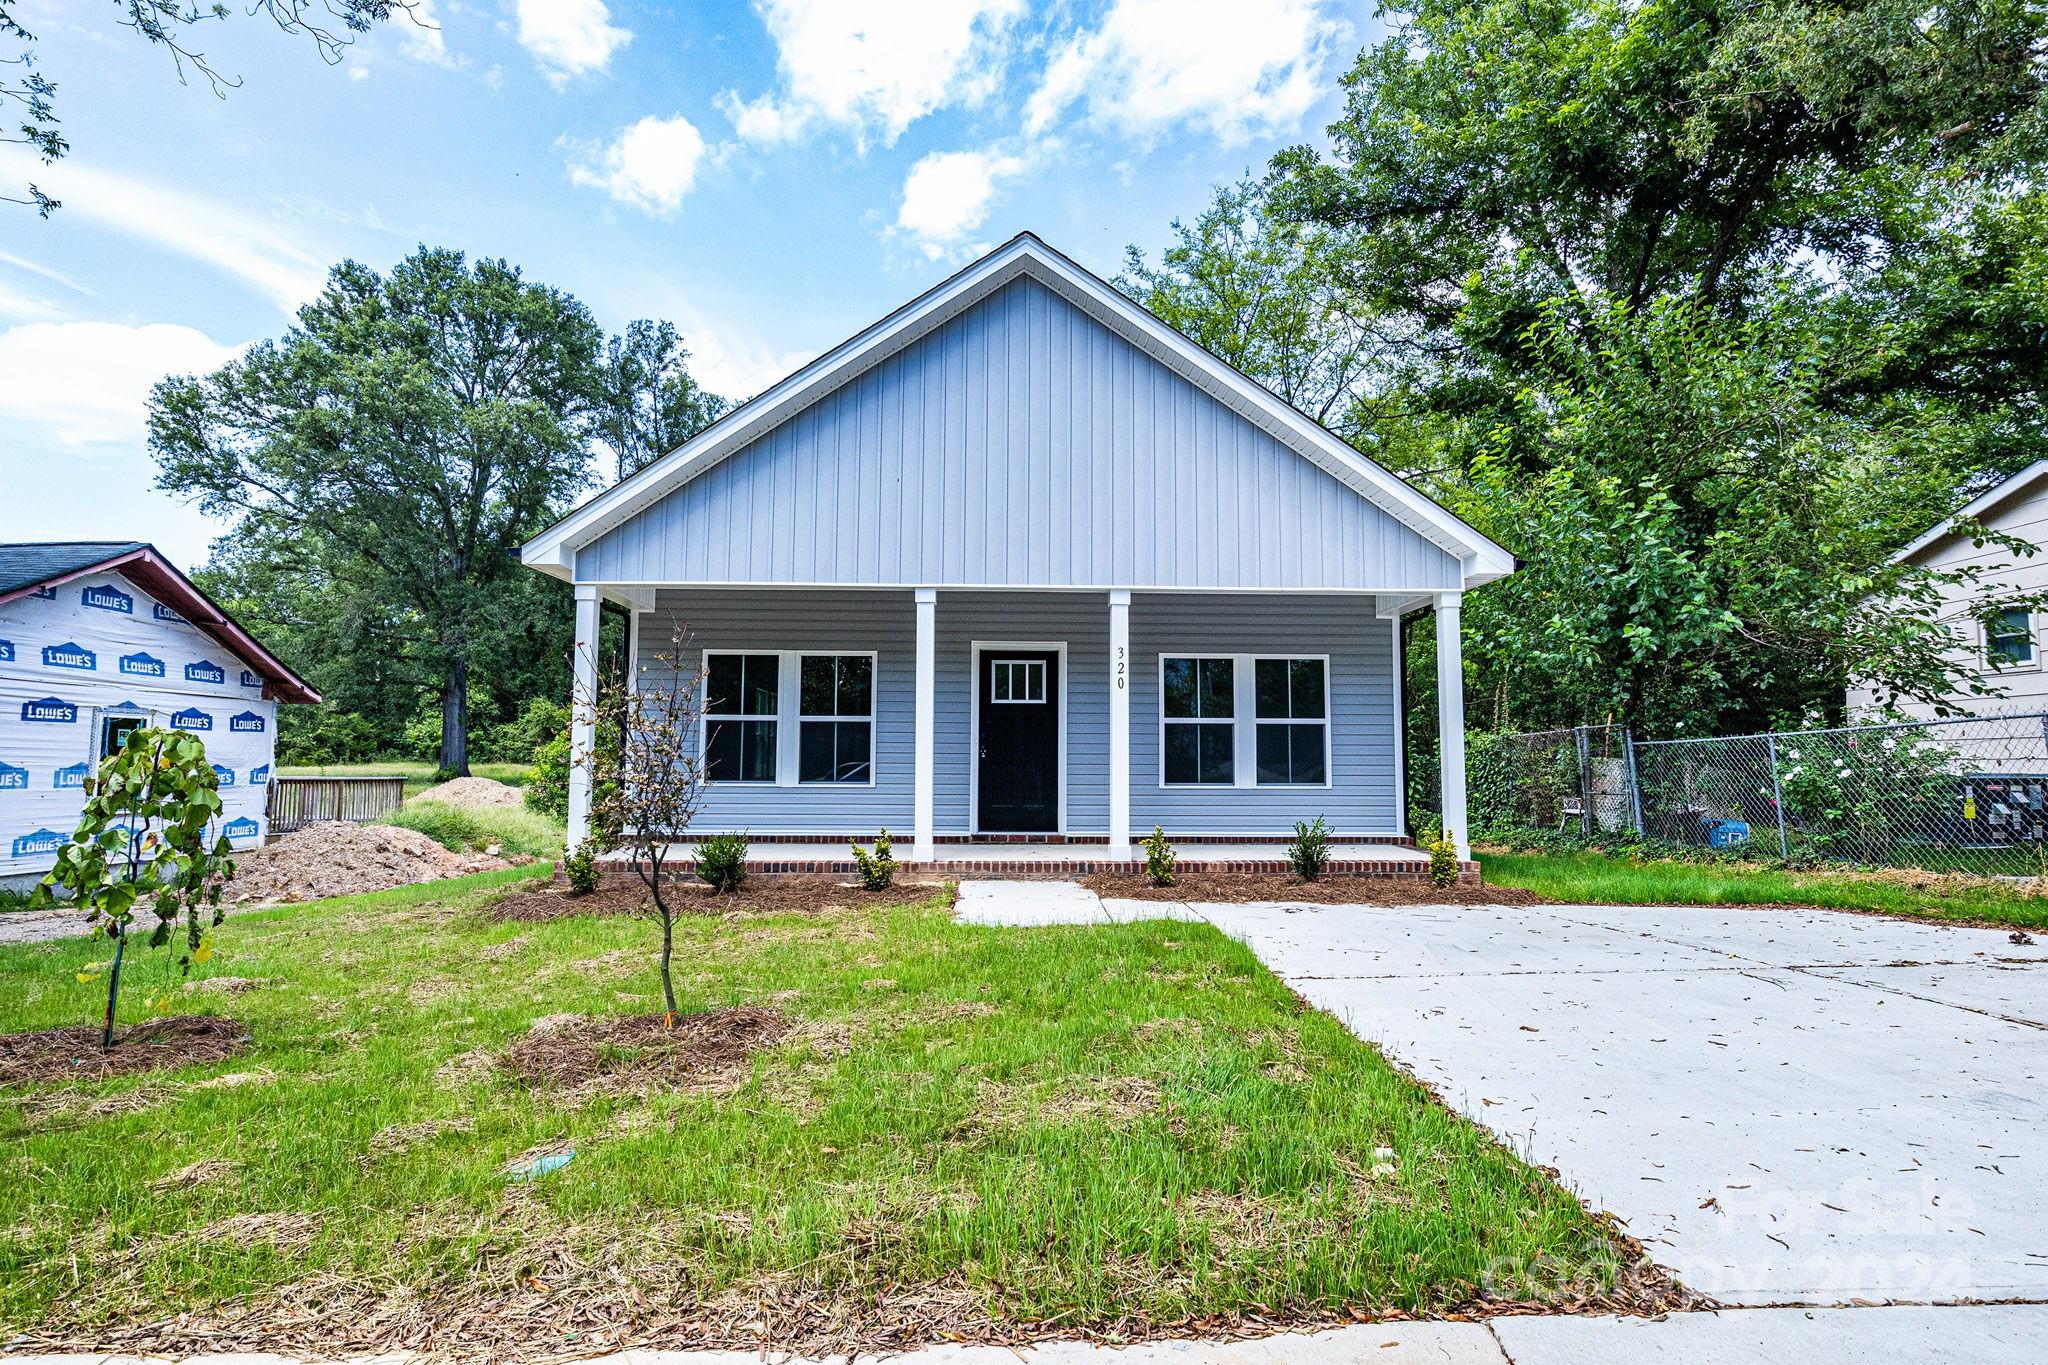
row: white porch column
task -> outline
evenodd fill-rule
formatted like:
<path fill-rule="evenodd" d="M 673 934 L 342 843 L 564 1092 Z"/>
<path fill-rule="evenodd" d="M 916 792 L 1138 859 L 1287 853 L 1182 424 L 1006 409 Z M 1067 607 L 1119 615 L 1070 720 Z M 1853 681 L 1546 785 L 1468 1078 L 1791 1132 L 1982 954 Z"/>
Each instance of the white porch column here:
<path fill-rule="evenodd" d="M 915 589 L 914 827 L 912 857 L 919 862 L 935 859 L 934 824 L 934 760 L 936 700 L 936 588 Z"/>
<path fill-rule="evenodd" d="M 1439 735 L 1441 786 L 1441 813 L 1445 830 L 1452 836 L 1460 861 L 1471 858 L 1467 812 L 1464 710 L 1460 614 L 1461 593 L 1440 593 L 1435 598 L 1439 708 Z"/>
<path fill-rule="evenodd" d="M 589 833 L 591 786 L 588 758 L 594 745 L 594 705 L 596 698 L 601 613 L 598 586 L 578 584 L 575 588 L 575 624 L 572 656 L 573 664 L 571 748 L 568 801 L 567 846 L 572 851 L 585 840 Z"/>
<path fill-rule="evenodd" d="M 1110 663 L 1112 682 L 1109 718 L 1109 828 L 1107 857 L 1112 860 L 1129 860 L 1132 856 L 1130 808 L 1130 735 L 1129 610 L 1131 593 L 1127 590 L 1113 590 L 1108 593 Z"/>

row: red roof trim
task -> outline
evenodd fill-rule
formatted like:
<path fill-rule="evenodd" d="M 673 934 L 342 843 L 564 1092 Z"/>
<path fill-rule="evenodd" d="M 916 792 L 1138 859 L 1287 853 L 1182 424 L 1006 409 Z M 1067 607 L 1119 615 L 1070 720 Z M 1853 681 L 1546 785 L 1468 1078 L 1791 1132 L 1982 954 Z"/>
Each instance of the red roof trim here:
<path fill-rule="evenodd" d="M 264 699 L 297 704 L 319 704 L 321 695 L 277 658 L 150 545 L 1 594 L 0 605 L 27 596 L 40 588 L 55 587 L 92 574 L 118 571 L 135 581 L 222 645 L 256 667 L 265 675 Z"/>

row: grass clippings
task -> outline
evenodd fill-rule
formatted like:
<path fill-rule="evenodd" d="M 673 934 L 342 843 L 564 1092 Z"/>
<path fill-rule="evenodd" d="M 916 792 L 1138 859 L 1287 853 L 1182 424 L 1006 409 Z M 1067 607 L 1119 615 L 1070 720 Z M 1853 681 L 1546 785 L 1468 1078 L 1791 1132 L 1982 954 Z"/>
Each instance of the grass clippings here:
<path fill-rule="evenodd" d="M 149 1188 L 158 1192 L 188 1189 L 225 1178 L 237 1169 L 237 1164 L 231 1161 L 218 1159 L 207 1159 L 189 1165 L 151 1182 Z"/>
<path fill-rule="evenodd" d="M 243 1051 L 249 1039 L 247 1027 L 232 1018 L 194 1015 L 155 1019 L 117 1030 L 111 1050 L 101 1050 L 101 1025 L 87 1023 L 0 1036 L 0 1087 L 59 1080 L 97 1079 L 222 1061 Z"/>
<path fill-rule="evenodd" d="M 1081 884 L 1107 898 L 1192 903 L 1294 902 L 1380 906 L 1429 905 L 1496 905 L 1538 903 L 1545 898 L 1525 889 L 1464 883 L 1441 888 L 1421 877 L 1333 877 L 1310 881 L 1288 874 L 1212 873 L 1185 870 L 1185 865 L 1173 884 L 1159 888 L 1141 874 L 1094 874 L 1083 879 Z"/>
<path fill-rule="evenodd" d="M 543 1017 L 499 1058 L 499 1069 L 530 1086 L 569 1090 L 592 1086 L 702 1085 L 743 1066 L 754 1051 L 774 1043 L 790 1031 L 791 1022 L 776 1010 L 742 1005 L 674 1017 L 658 1014 L 622 1018 L 563 1015 Z"/>

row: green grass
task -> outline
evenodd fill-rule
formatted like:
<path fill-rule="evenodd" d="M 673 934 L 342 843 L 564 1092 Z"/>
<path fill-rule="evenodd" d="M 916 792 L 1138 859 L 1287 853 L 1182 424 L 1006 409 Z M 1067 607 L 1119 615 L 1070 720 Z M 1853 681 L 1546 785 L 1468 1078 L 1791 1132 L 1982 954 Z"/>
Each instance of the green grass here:
<path fill-rule="evenodd" d="M 267 990 L 181 997 L 179 1006 L 235 1015 L 254 1035 L 249 1054 L 226 1063 L 123 1081 L 0 1091 L 0 1340 L 23 1328 L 78 1342 L 121 1322 L 237 1304 L 260 1314 L 282 1294 L 302 1310 L 272 1349 L 361 1341 L 382 1310 L 432 1324 L 423 1350 L 454 1349 L 483 1329 L 560 1346 L 566 1321 L 631 1321 L 638 1304 L 655 1304 L 676 1347 L 762 1312 L 796 1336 L 842 1312 L 867 1339 L 938 1304 L 967 1325 L 1130 1331 L 1195 1315 L 1444 1309 L 1471 1299 L 1501 1266 L 1544 1266 L 1547 1284 L 1608 1282 L 1613 1247 L 1575 1200 L 1433 1100 L 1329 1016 L 1307 1009 L 1241 945 L 1202 925 L 1167 923 L 1009 931 L 954 924 L 943 903 L 685 918 L 677 934 L 678 989 L 685 1011 L 762 1002 L 794 1016 L 799 1027 L 725 1087 L 577 1096 L 536 1091 L 447 1063 L 506 1046 L 543 1014 L 642 1014 L 659 1008 L 652 924 L 622 917 L 493 924 L 477 908 L 533 871 L 516 870 L 368 896 L 248 913 L 226 923 L 205 973 L 277 979 Z M 105 950 L 87 942 L 0 949 L 0 1032 L 90 1021 L 98 996 L 73 973 Z M 253 1214 L 317 1215 L 309 1244 L 294 1252 L 221 1221 Z M 577 1157 L 540 1183 L 508 1188 L 497 1172 L 514 1155 L 562 1141 Z M 379 1145 L 392 1127 L 439 1120 L 465 1125 L 406 1146 Z M 233 1164 L 187 1189 L 165 1179 L 207 1159 Z M 84 1105 L 120 1093 L 148 1107 L 95 1117 Z M 161 987 L 153 959 L 135 967 L 133 1000 Z M 222 1072 L 256 1079 L 209 1088 Z"/>
<path fill-rule="evenodd" d="M 2048 900 L 2032 893 L 2035 885 L 1911 872 L 1870 873 L 1785 871 L 1734 864 L 1652 860 L 1636 861 L 1595 852 L 1547 853 L 1478 853 L 1486 882 L 1525 889 L 1565 902 L 1726 905 L 1789 905 L 1872 911 L 1935 920 L 1977 922 L 2028 928 L 2048 928 Z"/>
<path fill-rule="evenodd" d="M 279 767 L 279 775 L 287 776 L 404 776 L 406 780 L 406 796 L 411 797 L 433 785 L 434 763 L 401 759 L 344 764 Z M 524 786 L 532 775 L 532 765 L 523 763 L 476 762 L 471 764 L 472 775 L 491 779 L 511 785 Z"/>
<path fill-rule="evenodd" d="M 421 831 L 454 851 L 483 850 L 496 846 L 504 853 L 543 858 L 557 858 L 563 851 L 566 835 L 564 823 L 521 806 L 501 807 L 460 807 L 434 800 L 412 799 L 382 822 Z"/>

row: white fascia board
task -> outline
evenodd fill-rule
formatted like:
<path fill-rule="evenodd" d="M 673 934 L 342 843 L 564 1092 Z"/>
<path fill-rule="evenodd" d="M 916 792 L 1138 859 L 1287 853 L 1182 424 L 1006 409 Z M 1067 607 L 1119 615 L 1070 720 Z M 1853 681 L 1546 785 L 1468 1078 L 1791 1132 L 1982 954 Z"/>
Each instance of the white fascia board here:
<path fill-rule="evenodd" d="M 1465 587 L 1474 587 L 1514 572 L 1513 556 L 1437 503 L 1164 323 L 1137 303 L 1028 234 L 1022 234 L 807 365 L 655 462 L 581 506 L 528 543 L 521 552 L 524 563 L 556 577 L 573 578 L 575 548 L 588 544 L 855 377 L 904 348 L 1020 275 L 1029 274 L 1142 350 L 1258 426 L 1460 561 Z"/>
<path fill-rule="evenodd" d="M 1983 493 L 1952 515 L 1944 519 L 1891 557 L 1892 563 L 1903 563 L 1950 535 L 1959 521 L 1977 518 L 2008 499 L 2025 491 L 2048 472 L 2048 458 L 2036 462 Z"/>

